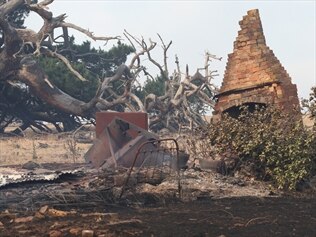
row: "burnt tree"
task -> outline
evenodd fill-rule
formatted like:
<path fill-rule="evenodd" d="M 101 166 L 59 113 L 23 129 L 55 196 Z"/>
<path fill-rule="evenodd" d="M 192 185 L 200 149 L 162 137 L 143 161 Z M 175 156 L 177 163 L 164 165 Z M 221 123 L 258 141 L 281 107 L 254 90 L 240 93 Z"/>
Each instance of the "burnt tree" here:
<path fill-rule="evenodd" d="M 135 53 L 128 64 L 124 63 L 117 67 L 112 75 L 100 78 L 95 94 L 89 101 L 83 101 L 67 94 L 55 85 L 39 63 L 40 57 L 44 56 L 59 59 L 78 80 L 84 81 L 88 80 L 72 64 L 62 51 L 66 52 L 69 41 L 68 28 L 73 29 L 84 34 L 92 40 L 110 41 L 122 39 L 118 36 L 110 37 L 96 36 L 91 32 L 76 25 L 66 21 L 66 14 L 55 16 L 47 8 L 54 0 L 45 0 L 38 3 L 28 0 L 0 1 L 0 28 L 1 32 L 0 49 L 0 99 L 8 88 L 17 88 L 25 91 L 34 97 L 27 107 L 38 103 L 45 103 L 53 110 L 67 115 L 93 119 L 97 111 L 114 110 L 120 105 L 127 110 L 148 112 L 150 117 L 150 127 L 156 130 L 165 127 L 171 130 L 179 129 L 182 124 L 192 127 L 204 123 L 201 115 L 194 105 L 201 104 L 211 106 L 215 105 L 212 99 L 216 90 L 211 81 L 216 71 L 209 71 L 209 62 L 213 59 L 219 59 L 206 52 L 204 67 L 198 69 L 192 77 L 189 73 L 188 65 L 184 73 L 180 70 L 179 61 L 176 56 L 176 69 L 173 73 L 169 72 L 167 60 L 167 52 L 172 43 L 165 44 L 158 34 L 163 50 L 163 64 L 152 58 L 151 53 L 156 47 L 158 43 L 151 41 L 147 42 L 143 39 L 138 39 L 126 31 L 124 33 L 125 38 L 134 49 Z M 159 69 L 161 79 L 165 85 L 163 95 L 148 94 L 142 99 L 136 95 L 139 78 L 143 77 L 152 78 L 146 67 L 140 64 L 140 57 L 146 57 L 155 66 Z M 40 30 L 36 32 L 31 29 L 17 27 L 10 21 L 8 16 L 21 8 L 34 12 L 42 18 L 44 23 Z M 29 114 L 21 115 L 29 118 L 24 121 L 22 129 L 32 126 L 42 129 L 46 126 L 35 121 L 45 121 L 53 123 L 59 129 L 57 123 L 62 121 L 49 111 L 41 112 L 35 110 L 27 110 Z M 0 104 L 0 123 L 8 124 L 13 121 L 14 116 L 8 117 L 8 109 L 5 101 L 1 99 Z M 62 35 L 55 36 L 55 31 L 58 27 L 62 29 Z M 57 47 L 62 40 L 63 48 Z M 20 112 L 23 113 L 23 107 Z"/>

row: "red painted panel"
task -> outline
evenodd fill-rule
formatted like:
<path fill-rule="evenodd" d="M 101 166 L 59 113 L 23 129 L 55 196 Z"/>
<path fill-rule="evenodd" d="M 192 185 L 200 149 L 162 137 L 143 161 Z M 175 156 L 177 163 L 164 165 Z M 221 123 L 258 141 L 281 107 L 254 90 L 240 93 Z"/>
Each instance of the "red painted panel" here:
<path fill-rule="evenodd" d="M 148 117 L 147 113 L 137 112 L 97 112 L 96 115 L 96 137 L 98 138 L 102 132 L 112 121 L 115 117 L 118 117 L 137 126 L 146 130 L 148 130 Z"/>

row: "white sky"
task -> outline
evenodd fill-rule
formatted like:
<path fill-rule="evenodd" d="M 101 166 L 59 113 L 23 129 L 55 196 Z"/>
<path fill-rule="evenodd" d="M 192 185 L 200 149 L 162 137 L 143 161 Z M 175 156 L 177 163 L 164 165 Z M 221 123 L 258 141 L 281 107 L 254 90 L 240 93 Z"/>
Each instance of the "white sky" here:
<path fill-rule="evenodd" d="M 174 63 L 174 54 L 178 55 L 182 71 L 186 70 L 184 65 L 188 64 L 191 72 L 195 72 L 197 67 L 202 67 L 204 63 L 204 53 L 207 49 L 211 53 L 223 58 L 221 62 L 214 62 L 210 65 L 212 70 L 218 70 L 220 76 L 215 80 L 215 84 L 220 85 L 227 62 L 227 55 L 233 51 L 233 44 L 239 29 L 239 22 L 249 9 L 259 9 L 260 15 L 267 44 L 274 52 L 277 57 L 291 76 L 293 83 L 297 84 L 299 97 L 307 97 L 311 87 L 316 85 L 316 56 L 315 49 L 316 41 L 315 37 L 316 19 L 316 1 L 192 1 L 142 1 L 70 0 L 56 0 L 49 6 L 55 16 L 64 13 L 68 15 L 67 21 L 79 25 L 92 31 L 97 35 L 108 36 L 123 35 L 124 28 L 136 36 L 158 41 L 157 32 L 161 35 L 167 44 L 171 39 L 173 43 L 169 51 L 169 65 L 173 71 Z M 36 29 L 41 25 L 41 19 L 33 16 L 25 24 Z M 162 49 L 158 46 L 154 55 L 157 60 L 162 62 Z M 88 39 L 83 34 L 74 34 L 77 42 Z M 95 44 L 96 48 L 104 44 Z M 110 42 L 109 46 L 115 44 Z"/>

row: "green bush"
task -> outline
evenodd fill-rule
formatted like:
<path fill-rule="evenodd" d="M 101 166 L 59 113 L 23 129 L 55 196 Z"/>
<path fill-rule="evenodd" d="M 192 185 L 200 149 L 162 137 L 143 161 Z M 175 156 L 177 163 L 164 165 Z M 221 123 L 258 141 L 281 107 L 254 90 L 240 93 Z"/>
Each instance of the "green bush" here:
<path fill-rule="evenodd" d="M 246 107 L 242 107 L 240 116 L 236 119 L 224 114 L 220 122 L 215 124 L 210 124 L 207 128 L 207 140 L 211 149 L 215 149 L 216 154 L 224 154 L 228 151 L 234 154 L 238 160 L 236 170 L 243 166 L 251 167 L 252 174 L 255 174 L 256 178 L 267 180 L 272 180 L 278 188 L 287 189 L 295 189 L 300 181 L 307 179 L 312 175 L 315 170 L 316 152 L 316 137 L 314 131 L 307 129 L 303 126 L 299 112 L 293 112 L 291 115 L 271 106 L 266 108 L 258 108 L 253 112 L 249 112 Z"/>

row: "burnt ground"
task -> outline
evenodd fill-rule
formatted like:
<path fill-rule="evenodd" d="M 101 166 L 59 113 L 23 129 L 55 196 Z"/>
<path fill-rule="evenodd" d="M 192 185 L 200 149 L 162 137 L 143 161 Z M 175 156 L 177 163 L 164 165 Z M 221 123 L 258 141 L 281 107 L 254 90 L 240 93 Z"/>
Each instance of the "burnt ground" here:
<path fill-rule="evenodd" d="M 224 178 L 225 182 L 234 183 L 227 186 L 223 184 L 218 188 L 201 192 L 189 200 L 180 200 L 170 185 L 163 183 L 152 187 L 160 192 L 149 192 L 148 187 L 141 192 L 137 191 L 127 192 L 122 198 L 118 200 L 117 188 L 113 186 L 115 174 L 90 171 L 80 175 L 65 175 L 54 181 L 37 181 L 6 185 L 0 189 L 0 236 L 82 236 L 82 232 L 86 230 L 92 230 L 95 236 L 224 236 L 297 236 L 316 237 L 316 199 L 314 194 L 296 196 L 282 193 L 274 193 L 270 191 L 265 195 L 246 196 L 230 193 L 226 189 L 233 189 L 254 188 L 246 182 L 242 183 Z M 194 193 L 197 189 L 190 189 L 186 185 L 186 192 Z M 204 186 L 200 181 L 195 179 L 195 183 L 200 182 L 199 186 Z M 228 195 L 220 195 L 217 193 L 225 193 L 227 191 Z M 164 193 L 161 186 L 167 187 Z M 215 182 L 219 183 L 218 177 Z M 194 173 L 190 173 L 191 178 Z M 198 173 L 199 177 L 203 173 Z M 223 191 L 215 192 L 219 189 Z"/>

